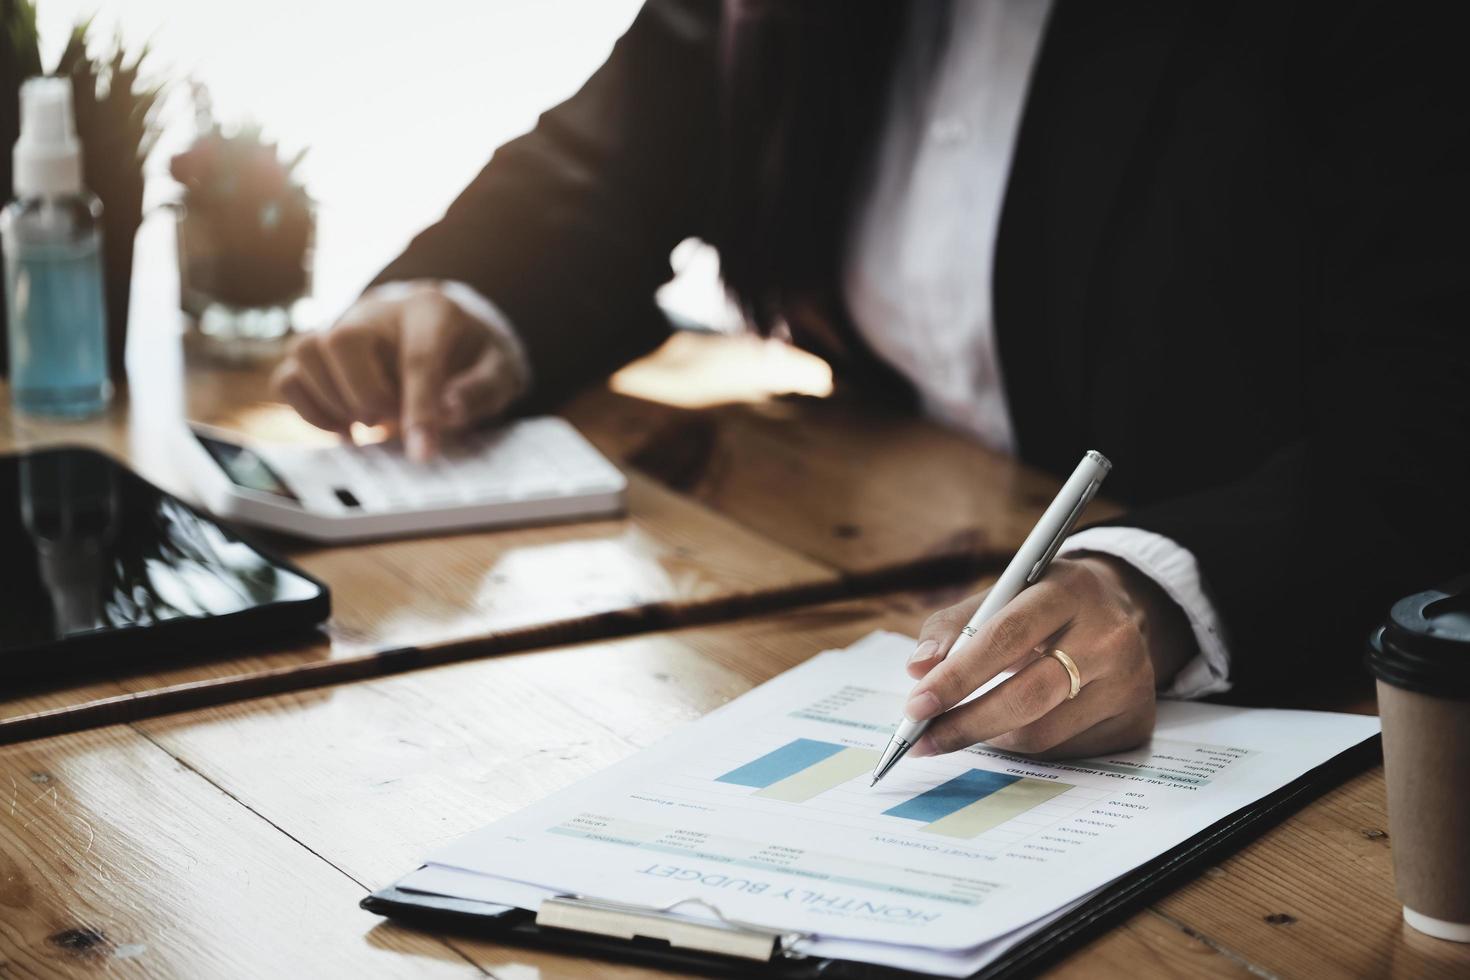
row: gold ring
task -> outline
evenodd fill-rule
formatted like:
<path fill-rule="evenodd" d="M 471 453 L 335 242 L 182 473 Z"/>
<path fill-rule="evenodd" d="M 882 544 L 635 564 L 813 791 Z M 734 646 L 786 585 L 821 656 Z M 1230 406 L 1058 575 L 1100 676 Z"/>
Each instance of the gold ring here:
<path fill-rule="evenodd" d="M 1047 654 L 1056 660 L 1067 672 L 1070 683 L 1070 689 L 1067 697 L 1069 701 L 1077 697 L 1082 686 L 1077 666 L 1070 656 L 1060 649 L 1053 649 Z"/>

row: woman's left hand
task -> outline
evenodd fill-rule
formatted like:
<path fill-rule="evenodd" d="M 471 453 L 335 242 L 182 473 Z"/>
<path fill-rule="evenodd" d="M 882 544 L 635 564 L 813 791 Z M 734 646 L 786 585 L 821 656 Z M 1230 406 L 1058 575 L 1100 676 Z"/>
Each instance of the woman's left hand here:
<path fill-rule="evenodd" d="M 1130 747 L 1149 738 L 1154 724 L 1156 683 L 1169 680 L 1193 653 L 1195 643 L 1182 610 L 1152 581 L 1119 559 L 1091 553 L 1054 561 L 1041 580 L 1010 602 L 952 657 L 947 656 L 957 636 L 984 598 L 983 592 L 934 614 L 926 621 L 908 671 L 919 680 L 905 707 L 905 715 L 916 721 L 938 716 L 910 753 L 916 756 L 948 753 L 982 741 L 1005 750 L 1048 757 L 1093 755 Z M 1071 677 L 1061 661 L 1048 653 L 1059 648 L 1074 660 L 1082 687 L 1070 701 Z M 959 703 L 1004 670 L 1015 674 L 972 702 Z"/>

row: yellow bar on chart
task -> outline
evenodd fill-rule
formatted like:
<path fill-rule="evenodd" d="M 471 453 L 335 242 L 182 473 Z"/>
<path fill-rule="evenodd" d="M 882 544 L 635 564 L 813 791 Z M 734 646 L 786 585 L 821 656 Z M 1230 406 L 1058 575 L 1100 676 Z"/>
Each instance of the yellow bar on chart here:
<path fill-rule="evenodd" d="M 1035 779 L 1023 778 L 1000 789 L 924 827 L 926 832 L 957 838 L 973 838 L 1071 789 L 1071 785 Z"/>
<path fill-rule="evenodd" d="M 880 752 L 849 747 L 756 792 L 754 796 L 794 803 L 803 803 L 863 773 L 871 772 L 877 764 Z"/>

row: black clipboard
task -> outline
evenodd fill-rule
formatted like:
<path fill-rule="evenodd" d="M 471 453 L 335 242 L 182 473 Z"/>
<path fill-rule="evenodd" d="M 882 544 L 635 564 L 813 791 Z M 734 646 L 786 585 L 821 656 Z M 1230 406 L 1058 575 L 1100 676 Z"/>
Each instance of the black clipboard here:
<path fill-rule="evenodd" d="M 458 933 L 562 953 L 714 976 L 760 975 L 793 980 L 897 980 L 931 975 L 892 967 L 786 953 L 782 934 L 730 924 L 704 923 L 703 929 L 683 930 L 663 912 L 567 898 L 544 902 L 541 913 L 400 889 L 395 885 L 369 895 L 359 903 L 364 909 L 419 928 Z M 1019 943 L 972 976 L 971 980 L 1003 980 L 1035 974 L 1241 848 L 1318 796 L 1381 761 L 1381 740 L 1376 734 L 1252 804 L 1238 810 L 1106 886 L 1088 901 Z"/>

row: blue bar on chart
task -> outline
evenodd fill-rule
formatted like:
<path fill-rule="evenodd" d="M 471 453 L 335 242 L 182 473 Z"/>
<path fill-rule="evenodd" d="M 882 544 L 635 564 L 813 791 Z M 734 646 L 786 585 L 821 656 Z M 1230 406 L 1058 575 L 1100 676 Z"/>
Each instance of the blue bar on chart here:
<path fill-rule="evenodd" d="M 844 747 L 840 745 L 802 738 L 789 743 L 738 768 L 718 777 L 716 781 L 757 788 L 764 788 L 793 775 L 842 751 Z"/>
<path fill-rule="evenodd" d="M 804 803 L 871 771 L 878 761 L 878 751 L 807 739 L 799 739 L 719 777 L 716 781 L 756 788 L 755 796 L 787 803 Z"/>
<path fill-rule="evenodd" d="M 972 769 L 938 786 L 885 811 L 885 815 L 906 818 L 928 823 L 934 822 L 1018 781 L 1021 777 L 983 770 Z"/>
<path fill-rule="evenodd" d="M 924 832 L 968 840 L 995 828 L 1073 789 L 1071 784 L 980 770 L 969 771 L 885 811 L 885 815 L 920 821 Z"/>

